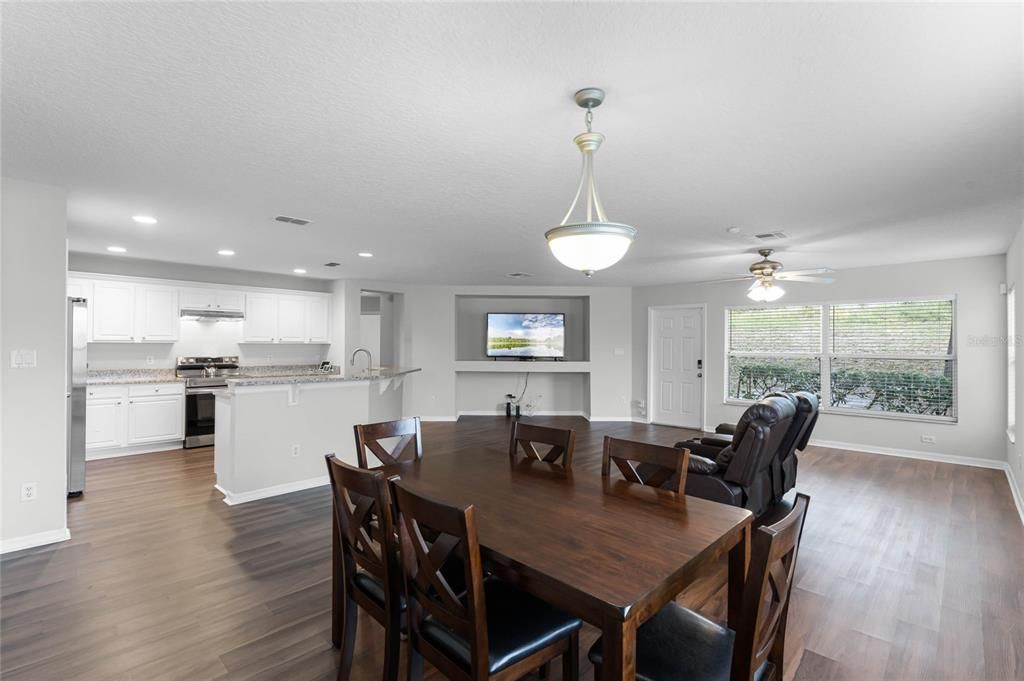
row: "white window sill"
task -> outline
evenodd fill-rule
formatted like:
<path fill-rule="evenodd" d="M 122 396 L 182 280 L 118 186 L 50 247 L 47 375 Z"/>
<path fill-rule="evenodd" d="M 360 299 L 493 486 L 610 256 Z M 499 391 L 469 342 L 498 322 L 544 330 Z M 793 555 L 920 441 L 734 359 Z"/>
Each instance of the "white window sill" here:
<path fill-rule="evenodd" d="M 957 417 L 933 416 L 847 409 L 828 407 L 821 407 L 820 412 L 824 414 L 831 414 L 865 418 L 917 422 L 955 424 L 959 421 Z M 745 407 L 755 403 L 755 400 L 741 400 L 733 398 L 726 398 L 722 404 Z"/>

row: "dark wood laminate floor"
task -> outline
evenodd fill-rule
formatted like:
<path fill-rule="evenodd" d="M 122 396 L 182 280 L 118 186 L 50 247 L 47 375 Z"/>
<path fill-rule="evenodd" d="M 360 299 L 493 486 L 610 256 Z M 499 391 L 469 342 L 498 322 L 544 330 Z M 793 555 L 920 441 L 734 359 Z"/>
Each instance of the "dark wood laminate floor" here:
<path fill-rule="evenodd" d="M 332 679 L 338 658 L 329 641 L 329 495 L 326 487 L 233 507 L 224 506 L 213 487 L 212 449 L 136 456 L 88 463 L 88 494 L 69 506 L 70 542 L 6 555 L 0 563 L 0 674 L 4 681 L 96 680 L 213 681 Z M 1003 472 L 812 447 L 802 456 L 798 487 L 812 496 L 789 625 L 787 681 L 1024 680 L 1024 535 Z M 504 418 L 483 417 L 423 425 L 428 457 L 468 446 L 481 449 L 481 456 L 502 456 L 507 425 Z M 537 418 L 536 422 L 570 423 L 580 431 L 575 468 L 599 474 L 601 437 L 606 434 L 672 444 L 682 430 L 633 424 L 588 423 L 574 418 Z M 363 617 L 352 679 L 378 679 L 382 652 L 380 629 Z M 680 599 L 719 620 L 724 617 L 724 570 L 719 566 Z M 585 630 L 584 652 L 597 633 Z M 583 679 L 591 678 L 590 666 L 583 664 Z"/>

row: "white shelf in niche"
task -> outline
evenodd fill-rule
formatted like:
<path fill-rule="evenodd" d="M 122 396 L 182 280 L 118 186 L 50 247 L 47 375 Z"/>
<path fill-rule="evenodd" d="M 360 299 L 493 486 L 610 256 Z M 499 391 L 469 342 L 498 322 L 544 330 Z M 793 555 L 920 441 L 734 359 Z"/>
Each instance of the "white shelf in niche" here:
<path fill-rule="evenodd" d="M 455 373 L 580 373 L 591 373 L 591 361 L 508 361 L 504 360 L 490 361 L 455 361 Z"/>

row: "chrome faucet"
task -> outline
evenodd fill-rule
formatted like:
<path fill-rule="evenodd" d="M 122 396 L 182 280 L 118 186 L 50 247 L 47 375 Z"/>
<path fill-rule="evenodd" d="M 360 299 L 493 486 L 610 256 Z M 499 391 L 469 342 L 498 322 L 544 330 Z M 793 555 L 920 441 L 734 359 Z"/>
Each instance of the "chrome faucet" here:
<path fill-rule="evenodd" d="M 357 354 L 361 352 L 366 353 L 368 360 L 367 371 L 372 370 L 372 355 L 370 351 L 364 348 L 359 347 L 352 354 L 350 361 L 350 365 L 353 366 L 355 365 L 355 359 Z"/>

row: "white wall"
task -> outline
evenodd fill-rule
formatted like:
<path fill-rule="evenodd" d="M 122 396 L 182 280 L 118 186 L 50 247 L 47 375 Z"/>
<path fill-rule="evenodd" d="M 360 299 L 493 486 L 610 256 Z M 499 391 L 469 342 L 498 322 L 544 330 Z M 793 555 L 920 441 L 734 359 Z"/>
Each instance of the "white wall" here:
<path fill-rule="evenodd" d="M 345 360 L 359 342 L 359 290 L 386 291 L 402 294 L 399 332 L 401 365 L 423 369 L 406 380 L 404 413 L 434 419 L 454 419 L 459 411 L 479 411 L 495 409 L 500 398 L 514 387 L 515 374 L 484 374 L 478 379 L 467 379 L 460 398 L 456 375 L 456 296 L 565 297 L 590 296 L 590 398 L 581 403 L 589 407 L 591 419 L 629 420 L 632 335 L 629 321 L 632 302 L 630 288 L 619 287 L 441 286 L 424 286 L 386 282 L 349 280 L 335 283 L 335 319 L 345 318 L 344 329 L 335 328 L 335 338 L 344 337 L 347 345 L 343 350 L 336 342 L 330 355 L 333 361 Z M 565 396 L 564 404 L 550 403 L 544 410 L 574 410 L 580 405 L 578 379 L 540 379 L 540 384 L 550 380 L 551 390 L 545 394 L 554 398 Z"/>
<path fill-rule="evenodd" d="M 845 270 L 832 275 L 836 281 L 830 285 L 785 283 L 786 295 L 779 304 L 834 302 L 870 299 L 894 299 L 954 294 L 958 297 L 957 320 L 959 421 L 955 423 L 933 423 L 832 414 L 821 415 L 813 439 L 883 449 L 909 450 L 986 459 L 1005 460 L 1005 347 L 978 340 L 1005 335 L 1005 301 L 998 288 L 1005 275 L 1005 256 L 999 255 L 954 260 Z M 725 306 L 750 304 L 744 282 L 700 285 L 686 284 L 636 288 L 633 292 L 634 359 L 632 369 L 634 416 L 642 416 L 636 401 L 647 398 L 648 306 L 694 303 L 707 303 L 707 346 L 705 354 L 706 427 L 712 428 L 720 422 L 736 422 L 744 407 L 724 404 Z M 936 444 L 922 444 L 921 435 L 934 435 Z"/>
<path fill-rule="evenodd" d="M 1006 255 L 1006 264 L 1005 279 L 1008 287 L 1015 287 L 1015 301 L 1016 337 L 1005 340 L 1016 343 L 1017 357 L 1015 377 L 1016 399 L 1015 418 L 1017 435 L 1015 443 L 1006 438 L 1007 459 L 1012 475 L 1012 480 L 1016 483 L 1018 503 L 1024 504 L 1024 346 L 1019 339 L 1024 339 L 1024 226 L 1021 226 Z M 1005 352 L 1005 345 L 999 343 L 1000 352 Z M 1005 331 L 997 336 L 1005 336 Z"/>
<path fill-rule="evenodd" d="M 66 286 L 66 197 L 62 189 L 5 178 L 2 182 L 2 232 L 0 238 L 2 269 L 0 288 L 2 391 L 0 411 L 2 485 L 0 489 L 0 546 L 4 551 L 66 538 L 66 327 L 67 309 Z M 37 358 L 36 368 L 11 369 L 9 359 L 12 350 L 35 350 Z M 34 501 L 20 501 L 21 485 L 30 482 L 37 483 L 38 495 Z"/>

